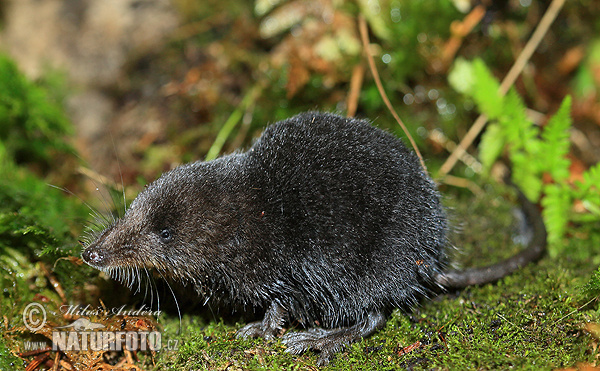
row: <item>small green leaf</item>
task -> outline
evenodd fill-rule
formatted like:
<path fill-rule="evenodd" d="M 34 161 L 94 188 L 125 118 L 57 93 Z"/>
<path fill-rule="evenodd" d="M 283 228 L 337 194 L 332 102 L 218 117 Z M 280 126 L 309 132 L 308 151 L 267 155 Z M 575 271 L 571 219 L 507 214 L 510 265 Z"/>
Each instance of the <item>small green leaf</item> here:
<path fill-rule="evenodd" d="M 548 232 L 548 241 L 550 246 L 549 251 L 551 256 L 555 256 L 558 255 L 558 248 L 557 248 L 565 233 L 567 224 L 569 220 L 568 216 L 572 202 L 572 200 L 569 192 L 565 191 L 565 188 L 558 184 L 550 184 L 545 187 L 546 196 L 542 200 L 542 204 L 544 208 L 542 213 Z"/>
<path fill-rule="evenodd" d="M 455 62 L 451 70 L 448 75 L 448 80 L 451 86 L 457 91 L 461 93 L 469 96 L 473 96 L 474 75 L 474 71 L 473 64 L 462 57 L 458 57 Z"/>
<path fill-rule="evenodd" d="M 560 181 L 566 179 L 569 175 L 569 170 L 570 162 L 566 157 L 569 151 L 570 143 L 570 138 L 569 129 L 571 125 L 570 111 L 571 109 L 571 99 L 568 95 L 563 101 L 559 109 L 549 121 L 542 132 L 542 153 L 545 153 L 540 158 L 544 170 L 550 173 L 553 177 L 555 181 Z"/>
<path fill-rule="evenodd" d="M 520 152 L 514 154 L 512 157 L 513 166 L 512 173 L 512 179 L 515 184 L 519 186 L 519 187 L 527 197 L 529 199 L 536 203 L 539 198 L 542 188 L 542 180 L 538 175 L 538 171 L 536 162 L 531 160 L 526 154 Z"/>
<path fill-rule="evenodd" d="M 490 169 L 493 164 L 500 155 L 505 145 L 506 140 L 502 128 L 498 124 L 494 123 L 495 124 L 489 124 L 485 132 L 483 133 L 481 142 L 479 146 L 480 160 L 486 169 Z"/>
<path fill-rule="evenodd" d="M 600 162 L 587 170 L 583 175 L 583 182 L 577 182 L 577 191 L 575 191 L 575 196 L 581 199 L 585 208 L 598 217 L 600 217 Z"/>
<path fill-rule="evenodd" d="M 482 112 L 487 115 L 489 119 L 496 119 L 503 113 L 503 98 L 499 91 L 499 84 L 481 59 L 477 59 L 473 61 L 474 83 L 472 93 L 473 93 L 473 97 Z"/>
<path fill-rule="evenodd" d="M 509 145 L 509 149 L 513 152 L 520 150 L 528 146 L 530 148 L 536 144 L 532 144 L 537 141 L 537 137 L 539 130 L 526 118 L 526 110 L 521 98 L 514 89 L 510 89 L 505 97 L 503 107 L 501 107 L 501 113 L 498 119 L 504 130 Z"/>

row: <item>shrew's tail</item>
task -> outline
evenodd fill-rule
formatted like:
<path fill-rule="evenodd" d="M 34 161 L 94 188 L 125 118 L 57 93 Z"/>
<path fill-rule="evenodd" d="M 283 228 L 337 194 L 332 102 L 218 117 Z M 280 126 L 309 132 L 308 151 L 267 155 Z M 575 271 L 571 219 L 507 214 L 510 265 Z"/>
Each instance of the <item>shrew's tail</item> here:
<path fill-rule="evenodd" d="M 481 285 L 487 283 L 496 281 L 512 273 L 531 262 L 538 260 L 542 256 L 545 251 L 547 235 L 546 229 L 537 206 L 530 202 L 524 194 L 516 187 L 518 194 L 519 202 L 527 220 L 533 230 L 533 235 L 527 247 L 517 254 L 503 261 L 485 267 L 462 270 L 451 270 L 440 273 L 435 277 L 435 282 L 439 285 L 446 288 L 462 288 L 473 285 Z"/>

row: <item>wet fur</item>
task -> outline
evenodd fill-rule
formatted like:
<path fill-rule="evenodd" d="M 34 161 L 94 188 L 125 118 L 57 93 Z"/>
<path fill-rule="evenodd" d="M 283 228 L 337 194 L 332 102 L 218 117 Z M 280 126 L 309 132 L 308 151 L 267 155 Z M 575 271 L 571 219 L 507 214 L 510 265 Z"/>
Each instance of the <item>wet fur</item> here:
<path fill-rule="evenodd" d="M 83 258 L 89 264 L 99 269 L 112 272 L 132 267 L 157 269 L 162 274 L 194 286 L 201 295 L 237 305 L 263 307 L 268 311 L 263 323 L 249 325 L 241 330 L 243 336 L 273 336 L 279 333 L 284 319 L 297 320 L 308 328 L 319 326 L 330 331 L 314 329 L 286 337 L 289 350 L 297 354 L 309 348 L 319 349 L 329 357 L 344 344 L 365 336 L 381 326 L 389 309 L 412 304 L 429 289 L 443 269 L 447 224 L 435 184 L 423 171 L 416 157 L 400 140 L 362 120 L 344 118 L 333 114 L 309 112 L 271 125 L 247 152 L 228 155 L 212 161 L 187 164 L 166 173 L 140 193 L 122 218 L 103 231 L 84 251 Z"/>

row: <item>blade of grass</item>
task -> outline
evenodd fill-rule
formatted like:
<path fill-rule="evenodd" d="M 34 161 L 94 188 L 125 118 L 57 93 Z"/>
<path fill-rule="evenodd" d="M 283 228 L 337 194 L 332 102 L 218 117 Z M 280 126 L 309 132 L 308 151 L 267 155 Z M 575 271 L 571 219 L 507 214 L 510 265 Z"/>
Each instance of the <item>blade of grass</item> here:
<path fill-rule="evenodd" d="M 216 137 L 205 158 L 205 161 L 209 161 L 215 159 L 219 154 L 225 142 L 235 127 L 242 118 L 245 111 L 258 96 L 261 88 L 257 85 L 248 91 L 237 108 L 233 111 L 220 130 Z"/>

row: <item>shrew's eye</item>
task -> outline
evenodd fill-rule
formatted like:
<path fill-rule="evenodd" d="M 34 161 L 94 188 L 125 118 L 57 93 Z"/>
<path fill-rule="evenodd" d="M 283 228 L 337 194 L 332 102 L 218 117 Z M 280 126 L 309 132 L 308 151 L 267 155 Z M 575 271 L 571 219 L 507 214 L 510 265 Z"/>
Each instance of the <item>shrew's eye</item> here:
<path fill-rule="evenodd" d="M 164 242 L 169 242 L 172 238 L 172 233 L 170 229 L 166 228 L 164 229 L 162 229 L 159 234 L 161 238 Z"/>

